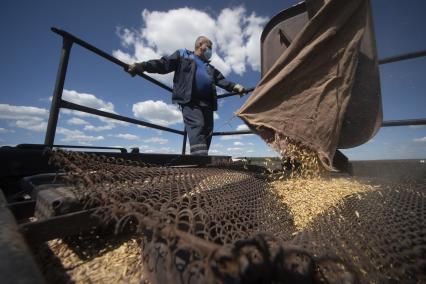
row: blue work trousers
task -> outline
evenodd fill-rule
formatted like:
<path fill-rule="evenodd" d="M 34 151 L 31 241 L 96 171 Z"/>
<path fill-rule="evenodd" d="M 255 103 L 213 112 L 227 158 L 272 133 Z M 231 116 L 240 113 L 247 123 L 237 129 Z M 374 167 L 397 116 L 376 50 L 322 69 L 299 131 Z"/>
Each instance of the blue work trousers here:
<path fill-rule="evenodd" d="M 213 129 L 213 111 L 211 107 L 203 107 L 193 103 L 189 103 L 181 106 L 185 128 L 186 129 L 190 145 L 190 155 L 207 155 L 210 145 L 212 137 Z"/>

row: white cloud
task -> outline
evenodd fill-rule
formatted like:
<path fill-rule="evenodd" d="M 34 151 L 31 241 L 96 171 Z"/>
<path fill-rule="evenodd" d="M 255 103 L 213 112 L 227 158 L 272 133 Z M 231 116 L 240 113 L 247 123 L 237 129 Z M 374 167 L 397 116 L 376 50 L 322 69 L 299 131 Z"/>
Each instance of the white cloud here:
<path fill-rule="evenodd" d="M 142 35 L 137 31 L 132 31 L 128 29 L 124 28 L 122 29 L 118 29 L 117 33 L 121 40 L 122 45 L 126 48 L 133 48 L 133 54 L 127 53 L 121 50 L 113 50 L 113 56 L 122 61 L 129 64 L 136 62 L 146 61 L 152 59 L 156 59 L 160 58 L 163 54 L 148 45 Z M 165 84 L 170 86 L 172 85 L 173 73 L 167 74 L 149 74 L 149 76 Z"/>
<path fill-rule="evenodd" d="M 47 109 L 29 106 L 17 106 L 6 104 L 0 104 L 0 119 L 7 120 L 11 127 L 17 127 L 37 132 L 45 131 L 47 125 L 46 120 L 49 113 Z"/>
<path fill-rule="evenodd" d="M 5 104 L 0 104 L 0 118 L 8 121 L 10 126 L 17 127 L 37 132 L 45 131 L 47 126 L 47 118 L 49 113 L 47 109 L 29 106 L 17 106 Z M 110 112 L 114 112 L 114 107 L 112 103 L 104 101 L 91 94 L 81 93 L 75 92 L 77 91 L 64 90 L 63 94 L 63 98 L 69 101 L 79 104 L 98 109 Z M 123 123 L 114 121 L 110 119 L 99 117 L 98 118 L 107 124 L 100 126 L 94 126 L 82 119 L 77 117 L 73 117 L 67 120 L 67 124 L 72 125 L 85 125 L 84 129 L 86 130 L 97 131 L 110 130 L 115 127 L 116 123 L 124 124 Z M 62 113 L 69 114 L 73 114 L 82 117 L 95 117 L 95 116 L 88 114 L 64 109 Z"/>
<path fill-rule="evenodd" d="M 421 143 L 426 142 L 426 135 L 425 137 L 417 138 L 413 139 L 414 142 L 420 142 Z"/>
<path fill-rule="evenodd" d="M 235 151 L 239 152 L 243 150 L 243 148 L 237 147 L 231 147 L 226 149 L 228 150 L 226 151 Z"/>
<path fill-rule="evenodd" d="M 66 90 L 65 88 L 62 95 L 63 99 L 71 102 L 92 108 L 109 112 L 114 112 L 114 105 L 110 102 L 106 102 L 103 100 L 96 97 L 95 95 L 87 93 L 80 93 L 74 90 Z"/>
<path fill-rule="evenodd" d="M 238 142 L 234 142 L 233 145 L 236 146 L 243 146 L 244 144 L 244 143 L 237 141 Z"/>
<path fill-rule="evenodd" d="M 266 18 L 256 16 L 253 12 L 247 19 L 246 17 L 247 25 L 244 30 L 244 34 L 247 38 L 247 40 L 244 48 L 247 55 L 247 61 L 250 66 L 254 70 L 260 71 L 260 54 L 259 45 L 261 34 L 263 30 L 263 27 L 266 22 Z"/>
<path fill-rule="evenodd" d="M 91 145 L 90 141 L 91 142 L 100 141 L 100 140 L 104 140 L 104 136 L 90 136 L 79 130 L 71 130 L 66 128 L 58 127 L 56 133 L 65 136 L 59 140 L 67 143 L 76 142 L 79 144 L 84 145 Z"/>
<path fill-rule="evenodd" d="M 142 142 L 149 143 L 162 144 L 160 145 L 166 144 L 168 143 L 168 139 L 163 138 L 159 137 L 152 137 L 150 138 L 142 140 L 144 141 Z"/>
<path fill-rule="evenodd" d="M 152 123 L 161 125 L 166 126 L 183 122 L 182 121 L 182 115 L 180 111 L 177 106 L 171 104 L 167 104 L 163 101 L 159 100 L 159 101 L 148 100 L 148 101 L 139 102 L 133 105 L 132 109 L 135 117 L 138 118 L 147 120 Z"/>
<path fill-rule="evenodd" d="M 175 153 L 178 151 L 171 149 L 173 148 L 167 147 L 162 147 L 158 149 L 158 153 Z"/>
<path fill-rule="evenodd" d="M 239 140 L 243 138 L 243 135 L 222 135 L 220 138 L 220 140 Z"/>
<path fill-rule="evenodd" d="M 242 75 L 245 71 L 246 55 L 243 49 L 243 30 L 242 32 L 243 17 L 245 17 L 245 10 L 243 7 L 239 7 L 235 9 L 226 8 L 220 12 L 217 21 L 217 28 L 220 32 L 216 33 L 216 37 L 218 48 L 224 55 L 224 59 L 235 73 Z"/>
<path fill-rule="evenodd" d="M 173 153 L 177 153 L 178 151 L 173 149 L 169 147 L 162 147 L 158 148 L 146 148 L 141 150 L 141 152 L 146 153 L 163 153 L 168 154 Z"/>
<path fill-rule="evenodd" d="M 0 134 L 13 133 L 16 131 L 8 129 L 2 128 L 0 128 Z"/>
<path fill-rule="evenodd" d="M 220 137 L 220 140 L 239 140 L 245 137 L 255 135 L 253 134 L 243 134 L 239 135 L 224 135 Z M 249 129 L 246 124 L 241 124 L 237 126 L 236 131 L 242 131 L 249 130 Z"/>
<path fill-rule="evenodd" d="M 115 126 L 114 124 L 110 123 L 105 125 L 100 126 L 96 126 L 89 124 L 90 125 L 85 125 L 84 128 L 85 131 L 93 131 L 98 132 L 102 131 L 109 130 L 113 129 Z"/>
<path fill-rule="evenodd" d="M 236 130 L 238 131 L 242 131 L 249 130 L 248 126 L 245 124 L 241 124 L 237 126 Z"/>
<path fill-rule="evenodd" d="M 80 118 L 74 117 L 72 118 L 67 120 L 67 124 L 72 125 L 85 125 L 89 124 L 88 122 Z"/>
<path fill-rule="evenodd" d="M 81 93 L 74 90 L 66 90 L 66 88 L 63 92 L 63 99 L 74 103 L 92 108 L 103 111 L 116 114 L 113 103 L 101 99 L 92 94 L 88 93 Z M 117 124 L 127 126 L 128 123 L 121 121 L 111 119 L 86 113 L 67 109 L 64 109 L 60 111 L 65 114 L 70 114 L 81 117 L 90 117 L 98 119 L 106 124 L 102 126 L 94 126 L 87 123 L 84 130 L 93 131 L 99 131 L 110 130 L 114 128 Z"/>
<path fill-rule="evenodd" d="M 187 8 L 182 8 L 178 9 L 173 9 L 166 12 L 143 10 L 142 14 L 142 18 L 145 25 L 141 32 L 142 35 L 152 47 L 156 46 L 161 53 L 166 54 L 172 53 L 174 51 L 178 48 L 183 48 L 192 49 L 194 44 L 194 39 L 193 35 L 199 35 L 203 34 L 208 37 L 213 37 L 213 31 L 216 27 L 215 20 L 210 17 L 207 13 L 195 9 Z M 183 34 L 181 28 L 186 28 Z"/>
<path fill-rule="evenodd" d="M 219 108 L 222 108 L 224 105 L 226 101 L 225 99 L 220 99 L 219 98 L 218 103 Z M 221 93 L 223 94 L 227 92 L 226 91 L 220 88 L 218 90 L 218 94 L 222 94 Z M 220 90 L 222 91 L 219 91 Z"/>
<path fill-rule="evenodd" d="M 214 120 L 216 120 L 220 119 L 220 116 L 216 113 L 218 112 L 214 112 L 213 114 Z"/>
<path fill-rule="evenodd" d="M 114 50 L 112 55 L 128 63 L 138 61 L 138 62 L 156 58 L 173 53 L 175 50 L 183 48 L 193 50 L 196 37 L 203 34 L 213 40 L 213 51 L 212 64 L 226 76 L 231 72 L 243 75 L 249 65 L 255 71 L 260 71 L 260 35 L 267 18 L 257 16 L 255 13 L 248 14 L 244 7 L 224 8 L 217 17 L 196 9 L 186 8 L 173 9 L 166 11 L 151 11 L 144 9 L 142 13 L 142 27 L 138 30 L 133 30 L 123 27 L 117 30 L 123 49 Z M 164 82 L 171 83 L 171 75 L 163 77 L 156 74 L 152 76 Z"/>
<path fill-rule="evenodd" d="M 121 134 L 116 135 L 116 137 L 121 138 L 127 140 L 137 140 L 140 138 L 137 136 L 132 134 L 124 133 L 126 134 L 119 133 Z"/>
<path fill-rule="evenodd" d="M 14 125 L 17 127 L 32 131 L 39 132 L 47 131 L 46 130 L 47 126 L 47 122 L 45 121 L 41 118 L 34 117 L 33 119 L 23 120 L 17 120 Z"/>
<path fill-rule="evenodd" d="M 47 109 L 29 106 L 17 106 L 6 104 L 0 104 L 0 119 L 11 120 L 23 120 L 32 119 L 35 117 L 40 117 L 47 118 L 48 114 L 49 113 Z"/>

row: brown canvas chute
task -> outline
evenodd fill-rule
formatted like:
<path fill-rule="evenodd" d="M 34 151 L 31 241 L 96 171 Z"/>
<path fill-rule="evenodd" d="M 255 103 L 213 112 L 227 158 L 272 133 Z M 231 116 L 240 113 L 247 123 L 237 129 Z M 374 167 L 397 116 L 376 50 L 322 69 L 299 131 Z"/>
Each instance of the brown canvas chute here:
<path fill-rule="evenodd" d="M 324 2 L 294 38 L 292 42 L 288 39 L 280 43 L 288 44 L 269 69 L 265 71 L 264 62 L 262 64 L 263 77 L 251 96 L 236 114 L 245 121 L 252 130 L 268 142 L 274 142 L 281 150 L 286 147 L 283 137 L 287 137 L 292 140 L 310 148 L 316 152 L 322 163 L 329 170 L 333 169 L 333 157 L 337 148 L 350 148 L 364 143 L 374 136 L 381 124 L 382 118 L 380 89 L 377 58 L 371 16 L 370 2 L 366 0 L 355 0 L 349 1 L 329 0 Z M 285 38 L 285 30 L 278 29 L 280 38 Z M 319 1 L 308 1 L 307 11 L 312 13 L 308 2 L 314 3 L 318 6 Z M 262 61 L 268 51 L 262 45 Z"/>

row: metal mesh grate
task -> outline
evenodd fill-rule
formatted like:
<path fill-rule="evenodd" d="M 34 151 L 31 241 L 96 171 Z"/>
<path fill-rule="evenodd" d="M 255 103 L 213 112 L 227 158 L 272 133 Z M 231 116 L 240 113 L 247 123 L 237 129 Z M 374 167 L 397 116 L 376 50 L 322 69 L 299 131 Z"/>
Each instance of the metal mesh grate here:
<path fill-rule="evenodd" d="M 51 162 L 67 173 L 69 181 L 75 185 L 75 193 L 87 207 L 99 207 L 95 214 L 106 223 L 114 223 L 117 231 L 130 230 L 142 240 L 144 275 L 153 282 L 168 283 L 197 283 L 201 282 L 250 283 L 290 282 L 311 283 L 346 283 L 394 280 L 424 280 L 426 242 L 425 231 L 425 186 L 420 183 L 416 186 L 390 187 L 375 191 L 349 196 L 336 206 L 316 218 L 313 225 L 297 233 L 287 206 L 273 190 L 265 178 L 255 173 L 230 165 L 220 167 L 186 168 L 163 167 L 75 152 L 56 151 L 52 153 Z"/>
<path fill-rule="evenodd" d="M 421 278 L 425 280 L 426 257 L 426 221 L 425 185 L 419 184 L 415 187 L 397 185 L 387 186 L 380 190 L 348 196 L 342 202 L 317 219 L 312 227 L 292 238 L 291 243 L 300 246 L 317 255 L 334 254 L 347 263 L 351 263 L 360 277 L 366 281 L 382 283 L 392 280 L 399 282 L 415 282 Z"/>

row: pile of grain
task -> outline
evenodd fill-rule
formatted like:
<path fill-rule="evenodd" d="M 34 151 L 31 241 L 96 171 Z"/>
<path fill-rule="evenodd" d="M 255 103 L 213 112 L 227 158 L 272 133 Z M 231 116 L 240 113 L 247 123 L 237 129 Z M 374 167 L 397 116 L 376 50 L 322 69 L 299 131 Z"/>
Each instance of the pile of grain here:
<path fill-rule="evenodd" d="M 302 230 L 312 223 L 315 218 L 340 202 L 347 196 L 363 192 L 375 190 L 375 187 L 367 183 L 357 181 L 349 177 L 332 178 L 328 172 L 323 167 L 316 153 L 316 152 L 301 144 L 297 143 L 286 137 L 279 137 L 280 145 L 271 145 L 275 147 L 280 146 L 280 152 L 284 160 L 288 165 L 278 174 L 274 173 L 271 177 L 275 181 L 271 182 L 272 187 L 278 194 L 284 203 L 289 207 L 294 219 L 295 225 L 298 230 Z M 355 216 L 360 213 L 354 212 Z"/>
<path fill-rule="evenodd" d="M 275 181 L 271 183 L 272 187 L 277 192 L 281 199 L 289 208 L 292 214 L 296 228 L 302 230 L 311 224 L 315 218 L 340 202 L 347 196 L 363 192 L 375 190 L 375 186 L 360 182 L 353 179 L 345 177 L 333 178 L 321 177 L 319 178 L 295 178 L 284 180 Z M 355 211 L 354 214 L 359 218 L 359 213 Z"/>
<path fill-rule="evenodd" d="M 36 256 L 42 266 L 41 268 L 49 283 L 141 283 L 142 273 L 142 266 L 141 248 L 137 241 L 133 239 L 111 245 L 105 246 L 103 248 L 95 247 L 87 248 L 81 241 L 80 245 L 74 243 L 70 243 L 61 239 L 56 239 L 48 242 L 46 247 L 37 251 Z M 92 244 L 96 242 L 89 240 Z"/>

